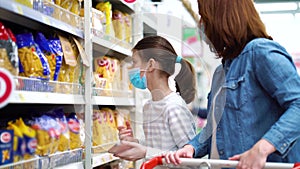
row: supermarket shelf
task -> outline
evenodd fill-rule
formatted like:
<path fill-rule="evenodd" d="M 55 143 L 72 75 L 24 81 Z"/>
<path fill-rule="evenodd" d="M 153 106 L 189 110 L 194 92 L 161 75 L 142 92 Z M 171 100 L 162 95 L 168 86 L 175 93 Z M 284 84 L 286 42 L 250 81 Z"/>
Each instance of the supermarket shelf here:
<path fill-rule="evenodd" d="M 92 166 L 95 167 L 111 162 L 120 159 L 116 157 L 115 157 L 110 153 L 103 153 L 99 154 L 93 154 L 92 161 Z"/>
<path fill-rule="evenodd" d="M 108 105 L 125 106 L 134 106 L 135 104 L 135 100 L 134 98 L 120 97 L 116 97 L 100 96 L 93 96 L 92 100 L 92 104 L 95 105 Z"/>
<path fill-rule="evenodd" d="M 4 0 L 5 1 L 0 1 L 0 14 L 1 12 L 0 19 L 1 19 L 9 21 L 14 21 L 14 23 L 20 24 L 24 26 L 28 27 L 32 29 L 36 29 L 43 30 L 43 28 L 49 26 L 56 29 L 69 33 L 78 37 L 83 38 L 84 36 L 83 30 L 81 30 L 68 24 L 58 20 L 54 18 L 43 14 L 38 11 L 35 10 L 21 4 L 16 3 L 16 2 Z"/>
<path fill-rule="evenodd" d="M 123 47 L 121 41 L 113 40 L 111 39 L 114 39 L 107 36 L 102 37 L 102 38 L 94 36 L 92 39 L 93 44 L 93 48 L 95 52 L 96 56 L 99 53 L 103 55 L 113 56 L 118 58 L 122 60 L 123 59 L 129 56 L 131 56 L 132 53 L 130 48 Z"/>
<path fill-rule="evenodd" d="M 110 0 L 109 2 L 111 3 L 113 8 L 129 14 L 133 14 L 134 12 L 134 8 L 133 4 L 127 3 L 122 0 Z M 101 2 L 104 0 L 93 0 L 93 3 L 96 4 L 99 2 Z"/>
<path fill-rule="evenodd" d="M 11 98 L 10 103 L 29 103 L 42 104 L 40 103 L 47 104 L 85 104 L 84 97 L 83 95 L 62 94 L 58 93 L 42 92 L 22 91 L 14 91 L 14 92 Z"/>
<path fill-rule="evenodd" d="M 37 157 L 35 158 L 30 159 L 26 160 L 23 160 L 16 162 L 8 164 L 2 165 L 1 164 L 0 169 L 15 168 L 19 168 L 15 166 L 19 166 L 19 167 L 24 165 L 25 164 L 32 163 L 37 164 L 36 162 L 41 158 Z"/>
<path fill-rule="evenodd" d="M 83 162 L 76 162 L 78 163 L 73 163 L 66 165 L 58 167 L 54 167 L 54 169 L 84 169 Z"/>
<path fill-rule="evenodd" d="M 129 14 L 133 14 L 134 12 L 134 8 L 132 3 L 130 4 L 131 3 L 127 3 L 121 0 L 110 0 L 110 2 L 115 9 L 119 9 L 120 11 L 125 12 Z"/>

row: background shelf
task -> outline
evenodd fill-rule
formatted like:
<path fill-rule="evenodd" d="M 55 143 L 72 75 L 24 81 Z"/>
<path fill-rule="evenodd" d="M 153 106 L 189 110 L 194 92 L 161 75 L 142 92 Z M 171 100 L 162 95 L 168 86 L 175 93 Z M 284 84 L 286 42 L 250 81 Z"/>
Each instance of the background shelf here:
<path fill-rule="evenodd" d="M 35 30 L 45 30 L 49 29 L 49 26 L 58 30 L 66 32 L 81 38 L 85 37 L 84 36 L 83 30 L 81 30 L 66 23 L 58 20 L 50 16 L 48 16 L 40 12 L 18 3 L 11 1 L 3 0 L 5 1 L 0 1 L 0 14 L 1 12 L 0 18 L 4 20 L 10 21 Z"/>

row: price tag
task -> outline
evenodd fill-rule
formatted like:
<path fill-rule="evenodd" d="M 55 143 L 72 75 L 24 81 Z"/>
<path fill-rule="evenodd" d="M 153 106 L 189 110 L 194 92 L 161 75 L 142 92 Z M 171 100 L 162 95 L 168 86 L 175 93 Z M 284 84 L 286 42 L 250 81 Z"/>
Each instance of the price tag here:
<path fill-rule="evenodd" d="M 43 23 L 48 24 L 46 25 L 51 25 L 51 22 L 49 18 L 45 16 L 42 16 L 42 19 Z"/>
<path fill-rule="evenodd" d="M 24 13 L 23 14 L 23 10 L 22 6 L 18 5 L 13 5 L 14 10 L 15 12 L 20 14 L 23 15 Z"/>

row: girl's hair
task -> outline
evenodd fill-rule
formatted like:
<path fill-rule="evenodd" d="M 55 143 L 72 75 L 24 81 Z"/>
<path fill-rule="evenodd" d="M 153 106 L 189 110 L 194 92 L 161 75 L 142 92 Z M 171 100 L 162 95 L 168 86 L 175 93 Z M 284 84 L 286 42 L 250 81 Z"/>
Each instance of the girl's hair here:
<path fill-rule="evenodd" d="M 199 13 L 201 17 L 200 22 L 204 23 L 205 33 L 211 43 L 215 49 L 217 55 L 221 58 L 227 59 L 236 57 L 240 54 L 247 43 L 256 38 L 263 38 L 272 39 L 272 37 L 268 35 L 266 31 L 265 26 L 261 20 L 259 15 L 255 8 L 253 0 L 198 0 Z"/>
<path fill-rule="evenodd" d="M 164 38 L 160 36 L 149 36 L 144 38 L 137 43 L 132 50 L 133 52 L 137 52 L 143 62 L 148 62 L 152 58 L 159 63 L 160 68 L 161 72 L 161 75 L 164 75 L 168 77 L 174 73 L 175 69 L 175 64 L 177 56 L 178 56 L 175 51 L 171 44 Z M 181 70 L 175 78 L 177 92 L 179 92 L 181 96 L 185 101 L 186 103 L 190 103 L 194 100 L 196 92 L 196 85 L 195 72 L 190 62 L 182 58 L 180 62 L 181 66 Z"/>

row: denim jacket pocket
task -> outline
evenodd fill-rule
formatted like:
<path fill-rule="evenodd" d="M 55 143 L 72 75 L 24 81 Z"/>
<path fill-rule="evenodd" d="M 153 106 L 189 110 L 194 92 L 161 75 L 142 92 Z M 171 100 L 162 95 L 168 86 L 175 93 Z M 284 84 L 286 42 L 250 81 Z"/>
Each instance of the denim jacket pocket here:
<path fill-rule="evenodd" d="M 223 84 L 223 89 L 227 90 L 226 91 L 226 106 L 231 107 L 229 108 L 239 109 L 247 102 L 248 98 L 248 94 L 246 80 L 245 76 L 244 75 L 236 79 L 231 79 L 225 82 L 224 86 Z"/>

